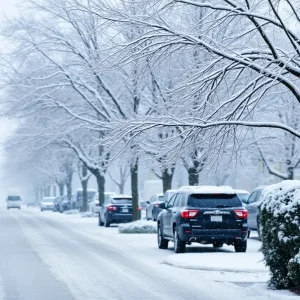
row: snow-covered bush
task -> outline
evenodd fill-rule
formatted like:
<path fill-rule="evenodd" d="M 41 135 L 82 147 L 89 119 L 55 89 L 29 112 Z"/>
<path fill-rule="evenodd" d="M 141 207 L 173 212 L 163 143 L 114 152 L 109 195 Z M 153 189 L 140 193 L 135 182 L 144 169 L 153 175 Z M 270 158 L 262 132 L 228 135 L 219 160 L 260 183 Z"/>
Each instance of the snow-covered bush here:
<path fill-rule="evenodd" d="M 142 221 L 137 221 L 119 225 L 119 233 L 130 234 L 155 234 L 157 231 L 157 224 L 156 222 L 141 220 Z"/>
<path fill-rule="evenodd" d="M 270 268 L 271 275 L 270 284 L 278 289 L 296 289 L 300 291 L 300 224 L 299 220 L 300 214 L 300 181 L 292 180 L 287 180 L 280 183 L 272 185 L 266 188 L 262 195 L 262 203 L 260 209 L 260 218 L 262 242 L 262 250 L 264 257 L 265 264 Z"/>

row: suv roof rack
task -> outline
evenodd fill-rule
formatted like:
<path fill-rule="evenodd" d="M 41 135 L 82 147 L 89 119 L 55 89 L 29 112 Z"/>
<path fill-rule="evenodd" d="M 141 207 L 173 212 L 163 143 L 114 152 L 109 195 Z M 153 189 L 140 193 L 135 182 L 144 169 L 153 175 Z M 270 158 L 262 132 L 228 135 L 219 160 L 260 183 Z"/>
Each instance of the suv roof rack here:
<path fill-rule="evenodd" d="M 214 193 L 221 194 L 235 194 L 235 192 L 232 187 L 228 186 L 207 186 L 204 185 L 200 186 L 183 186 L 178 189 L 178 191 L 184 191 L 197 194 L 216 194 Z"/>

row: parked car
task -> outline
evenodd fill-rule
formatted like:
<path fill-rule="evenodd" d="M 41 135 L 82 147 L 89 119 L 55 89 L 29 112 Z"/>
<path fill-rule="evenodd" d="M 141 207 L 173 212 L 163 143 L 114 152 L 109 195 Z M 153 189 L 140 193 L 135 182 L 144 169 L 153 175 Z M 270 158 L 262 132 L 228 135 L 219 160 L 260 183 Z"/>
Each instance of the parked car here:
<path fill-rule="evenodd" d="M 46 210 L 50 210 L 53 211 L 54 205 L 54 203 L 55 197 L 45 197 L 41 200 L 40 205 L 40 210 L 42 211 Z"/>
<path fill-rule="evenodd" d="M 244 190 L 235 190 L 235 192 L 238 196 L 240 199 L 242 203 L 246 203 L 248 198 L 249 198 L 250 193 L 248 191 Z"/>
<path fill-rule="evenodd" d="M 168 190 L 164 193 L 164 199 L 165 203 L 168 203 L 171 198 L 177 191 L 178 190 L 172 189 Z"/>
<path fill-rule="evenodd" d="M 75 195 L 74 194 L 74 199 L 71 200 L 74 201 L 74 205 L 77 209 L 81 210 L 82 209 L 83 201 L 83 190 L 81 189 L 77 189 Z M 88 203 L 94 198 L 97 192 L 95 189 L 88 189 L 87 192 L 88 199 Z"/>
<path fill-rule="evenodd" d="M 65 211 L 73 209 L 72 208 L 72 202 L 69 196 L 68 195 L 64 195 L 63 197 L 62 195 L 62 198 L 59 203 L 59 212 L 62 213 Z"/>
<path fill-rule="evenodd" d="M 185 252 L 186 246 L 195 242 L 205 244 L 211 244 L 216 248 L 222 247 L 224 243 L 228 245 L 233 245 L 236 252 L 246 252 L 248 227 L 247 222 L 248 212 L 243 206 L 235 191 L 229 187 L 203 186 L 189 186 L 181 187 L 173 196 L 167 204 L 163 203 L 159 205 L 162 210 L 158 217 L 157 224 L 157 234 L 158 248 L 167 250 L 169 241 L 173 241 L 175 253 L 181 253 Z"/>
<path fill-rule="evenodd" d="M 88 210 L 93 213 L 98 213 L 99 211 L 99 207 L 100 203 L 99 198 L 99 192 L 95 193 L 93 197 L 89 199 L 88 200 Z M 106 200 L 108 196 L 112 195 L 116 195 L 116 193 L 114 192 L 105 192 L 104 195 L 104 201 Z"/>
<path fill-rule="evenodd" d="M 153 195 L 150 199 L 150 201 L 147 201 L 146 212 L 146 220 L 151 220 L 156 221 L 157 219 L 157 217 L 161 210 L 159 207 L 159 204 L 164 203 L 164 194 L 155 194 L 157 195 Z"/>
<path fill-rule="evenodd" d="M 7 207 L 8 210 L 12 208 L 16 208 L 20 210 L 21 209 L 22 199 L 20 195 L 19 190 L 9 190 L 9 191 L 8 195 L 6 199 Z"/>
<path fill-rule="evenodd" d="M 108 227 L 113 223 L 126 223 L 132 221 L 132 196 L 124 195 L 109 195 L 106 199 L 104 205 L 100 207 L 98 217 L 98 225 Z M 139 220 L 141 217 L 141 207 L 139 207 Z"/>
<path fill-rule="evenodd" d="M 261 237 L 260 231 L 259 212 L 259 207 L 261 203 L 261 196 L 264 189 L 264 187 L 258 187 L 251 193 L 246 202 L 245 207 L 248 211 L 248 219 L 249 235 L 250 237 L 250 232 L 251 230 L 256 231 L 258 232 L 259 240 Z"/>
<path fill-rule="evenodd" d="M 57 197 L 56 197 L 53 204 L 54 204 L 53 211 L 56 212 L 60 212 L 60 202 L 62 201 L 63 197 L 61 196 Z"/>

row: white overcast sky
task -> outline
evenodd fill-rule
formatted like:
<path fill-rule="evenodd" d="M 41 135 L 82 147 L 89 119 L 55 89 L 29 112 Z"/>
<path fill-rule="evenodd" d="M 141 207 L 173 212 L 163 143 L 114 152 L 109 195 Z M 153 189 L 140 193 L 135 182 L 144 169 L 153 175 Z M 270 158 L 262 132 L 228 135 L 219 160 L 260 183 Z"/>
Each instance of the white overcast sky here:
<path fill-rule="evenodd" d="M 16 5 L 17 1 L 18 0 L 0 0 L 0 9 L 1 15 L 5 14 L 6 15 L 14 15 L 16 13 L 17 9 Z"/>

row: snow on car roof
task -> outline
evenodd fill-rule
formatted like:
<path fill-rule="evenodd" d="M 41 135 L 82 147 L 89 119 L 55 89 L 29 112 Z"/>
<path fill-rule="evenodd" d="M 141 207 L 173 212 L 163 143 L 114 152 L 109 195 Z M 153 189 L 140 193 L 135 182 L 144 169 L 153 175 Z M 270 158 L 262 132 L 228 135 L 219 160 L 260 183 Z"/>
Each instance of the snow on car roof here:
<path fill-rule="evenodd" d="M 175 193 L 179 190 L 175 189 L 169 189 L 171 190 L 167 190 L 166 193 L 169 192 L 174 192 Z"/>
<path fill-rule="evenodd" d="M 120 195 L 115 194 L 113 195 L 109 195 L 113 198 L 132 198 L 132 196 L 131 195 L 127 195 L 119 194 Z"/>
<path fill-rule="evenodd" d="M 225 194 L 235 194 L 236 192 L 229 186 L 206 186 L 202 185 L 204 186 L 184 186 L 179 188 L 178 191 L 187 191 L 191 193 L 200 194 L 212 194 L 216 193 Z"/>
<path fill-rule="evenodd" d="M 234 189 L 235 193 L 240 194 L 250 194 L 248 191 L 244 190 L 240 190 L 236 189 L 235 191 Z"/>

